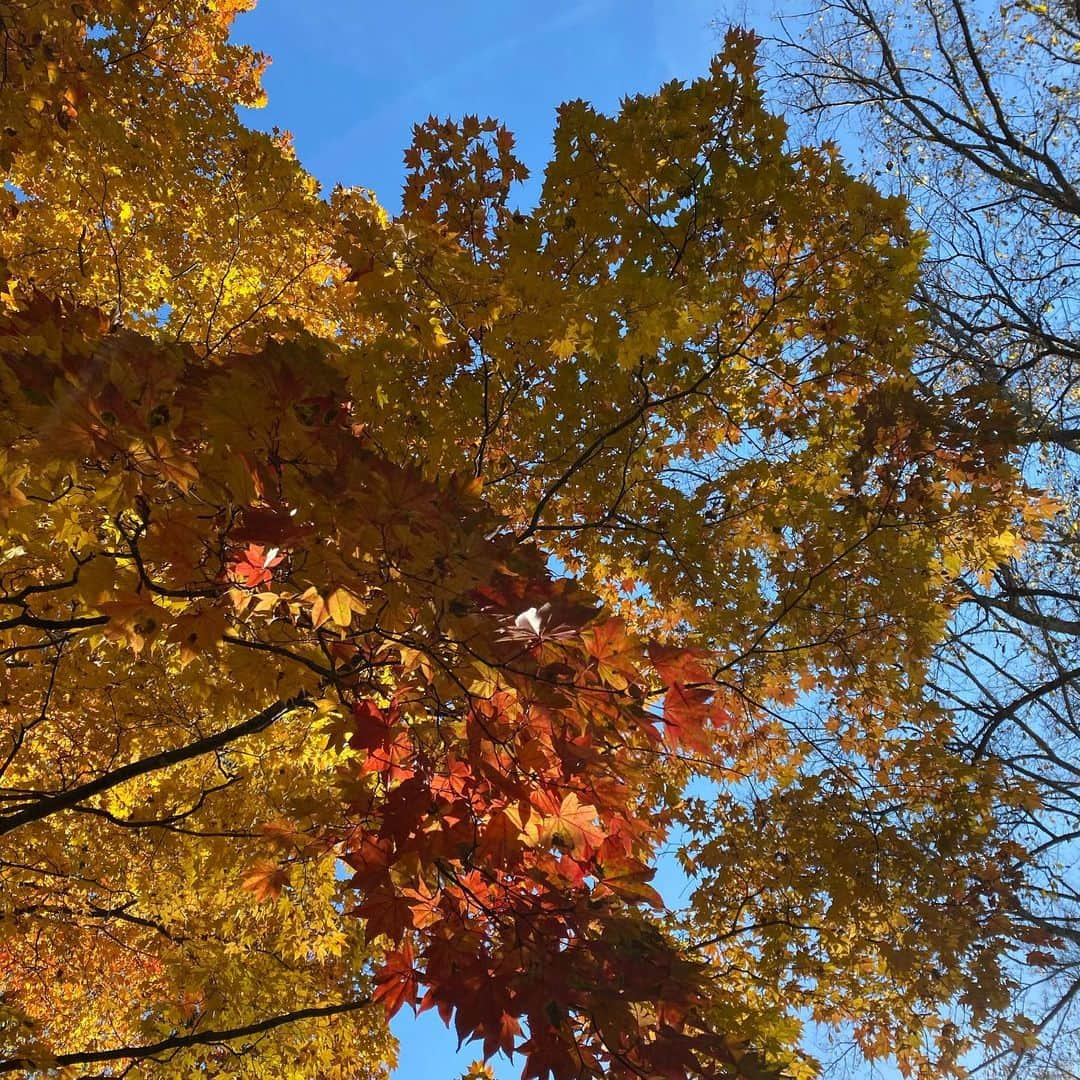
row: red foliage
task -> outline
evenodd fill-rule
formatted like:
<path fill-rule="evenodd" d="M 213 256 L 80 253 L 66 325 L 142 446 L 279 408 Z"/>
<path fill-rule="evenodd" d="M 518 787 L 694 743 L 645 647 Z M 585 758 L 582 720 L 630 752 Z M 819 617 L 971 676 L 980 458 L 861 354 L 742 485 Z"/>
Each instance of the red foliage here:
<path fill-rule="evenodd" d="M 525 559 L 528 575 L 502 573 L 472 593 L 450 637 L 468 642 L 468 653 L 488 674 L 486 684 L 458 671 L 456 689 L 431 665 L 399 663 L 393 671 L 393 699 L 359 698 L 352 708 L 350 744 L 358 755 L 354 771 L 343 779 L 356 825 L 342 841 L 360 900 L 354 912 L 395 945 L 377 979 L 377 996 L 391 1015 L 405 1004 L 436 1009 L 463 1039 L 482 1040 L 485 1059 L 497 1052 L 524 1055 L 523 1078 L 766 1075 L 758 1059 L 707 1022 L 708 980 L 703 966 L 683 952 L 648 913 L 663 903 L 651 885 L 650 857 L 664 836 L 663 814 L 647 797 L 646 775 L 662 746 L 662 725 L 691 745 L 704 740 L 717 690 L 696 656 L 654 649 L 653 664 L 672 680 L 662 718 L 649 704 L 649 670 L 636 642 L 568 583 L 551 581 L 536 554 Z"/>
<path fill-rule="evenodd" d="M 272 569 L 282 563 L 284 557 L 273 547 L 267 549 L 258 544 L 251 543 L 229 563 L 229 575 L 230 579 L 250 588 L 256 588 L 273 580 Z"/>

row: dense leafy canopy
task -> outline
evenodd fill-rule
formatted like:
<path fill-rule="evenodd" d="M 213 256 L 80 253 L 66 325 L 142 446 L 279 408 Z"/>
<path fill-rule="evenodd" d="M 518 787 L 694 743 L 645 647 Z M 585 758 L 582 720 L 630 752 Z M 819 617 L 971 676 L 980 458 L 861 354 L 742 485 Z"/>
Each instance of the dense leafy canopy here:
<path fill-rule="evenodd" d="M 243 129 L 231 107 L 257 101 L 260 58 L 226 43 L 235 4 L 125 3 L 5 5 L 3 312 L 0 318 L 0 654 L 3 658 L 0 1072 L 103 1067 L 105 1075 L 371 1076 L 394 1060 L 385 1020 L 406 1005 L 435 1008 L 484 1054 L 521 1055 L 524 1077 L 757 1077 L 814 1071 L 798 1044 L 801 1019 L 851 1026 L 864 1052 L 934 1076 L 954 1068 L 974 1032 L 1022 1039 L 998 957 L 1016 939 L 1042 940 L 1012 919 L 1020 853 L 999 826 L 999 810 L 1032 797 L 954 750 L 950 719 L 925 692 L 926 663 L 959 596 L 958 574 L 987 574 L 1046 511 L 1009 464 L 1017 426 L 1007 405 L 974 385 L 929 395 L 912 372 L 921 332 L 910 303 L 923 241 L 906 226 L 903 204 L 848 176 L 832 149 L 789 149 L 783 124 L 763 108 L 752 36 L 732 31 L 708 78 L 626 101 L 617 117 L 566 104 L 537 207 L 514 208 L 513 184 L 525 175 L 509 134 L 492 120 L 429 121 L 416 129 L 401 215 L 392 221 L 366 192 L 337 190 L 325 201 L 284 143 Z M 695 889 L 684 914 L 669 913 L 649 883 L 659 850 L 675 835 Z"/>

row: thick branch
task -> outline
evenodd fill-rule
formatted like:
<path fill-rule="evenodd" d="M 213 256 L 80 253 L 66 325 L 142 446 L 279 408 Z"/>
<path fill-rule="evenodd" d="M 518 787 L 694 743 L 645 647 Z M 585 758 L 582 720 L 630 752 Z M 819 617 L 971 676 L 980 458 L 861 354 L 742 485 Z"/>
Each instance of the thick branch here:
<path fill-rule="evenodd" d="M 985 753 L 992 735 L 1002 723 L 1012 718 L 1022 709 L 1043 696 L 1062 688 L 1080 677 L 1080 667 L 1064 672 L 1056 678 L 1038 686 L 1001 709 L 988 719 L 981 732 L 979 742 L 974 752 L 975 757 L 980 757 Z"/>
<path fill-rule="evenodd" d="M 71 809 L 87 799 L 104 792 L 126 781 L 220 749 L 240 738 L 263 731 L 286 714 L 297 709 L 310 706 L 310 700 L 305 694 L 290 700 L 276 702 L 243 722 L 198 740 L 124 765 L 82 785 L 58 793 L 40 793 L 32 804 L 6 813 L 0 820 L 0 836 L 25 825 L 40 820 L 58 812 Z"/>
<path fill-rule="evenodd" d="M 1002 613 L 1034 627 L 1048 631 L 1073 636 L 1080 636 L 1080 621 L 1064 619 L 1021 606 L 1013 597 L 1004 600 L 971 592 L 964 598 L 964 602 L 974 603 L 985 610 Z"/>
<path fill-rule="evenodd" d="M 284 1025 L 307 1019 L 332 1016 L 357 1010 L 371 1004 L 371 997 L 367 997 L 325 1006 L 316 1006 L 270 1017 L 245 1025 L 230 1029 L 214 1030 L 174 1036 L 143 1046 L 129 1046 L 103 1050 L 78 1052 L 57 1055 L 49 1064 L 55 1067 L 125 1060 L 143 1060 L 162 1053 L 194 1046 L 219 1044 L 254 1035 L 258 1035 Z M 37 1070 L 38 1066 L 35 1062 L 24 1058 L 0 1060 L 0 1073 Z"/>

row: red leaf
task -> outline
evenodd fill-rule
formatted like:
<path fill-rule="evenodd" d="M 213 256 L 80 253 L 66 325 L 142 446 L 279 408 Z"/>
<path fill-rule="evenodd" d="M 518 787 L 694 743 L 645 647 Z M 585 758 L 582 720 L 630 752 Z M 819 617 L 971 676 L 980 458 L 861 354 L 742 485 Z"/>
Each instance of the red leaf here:
<path fill-rule="evenodd" d="M 599 677 L 607 684 L 618 690 L 626 689 L 629 684 L 638 680 L 638 672 L 636 666 L 636 644 L 626 635 L 624 623 L 617 619 L 609 619 L 595 624 L 581 634 L 587 655 L 594 660 Z"/>
<path fill-rule="evenodd" d="M 595 890 L 595 895 L 603 895 L 604 891 L 608 890 L 620 897 L 631 902 L 643 902 L 658 910 L 663 910 L 665 905 L 661 896 L 649 883 L 655 875 L 655 870 L 646 868 L 630 870 L 611 875 L 605 875 Z"/>
<path fill-rule="evenodd" d="M 504 812 L 499 811 L 492 814 L 482 833 L 476 856 L 486 865 L 497 866 L 505 865 L 521 851 L 522 843 L 522 828 Z"/>
<path fill-rule="evenodd" d="M 367 832 L 357 832 L 350 838 L 349 847 L 343 860 L 356 871 L 355 881 L 358 886 L 365 888 L 371 883 L 378 880 L 387 872 L 392 858 L 393 846 L 389 840 L 379 839 Z"/>
<path fill-rule="evenodd" d="M 706 721 L 709 717 L 710 707 L 716 687 L 711 675 L 704 663 L 705 655 L 697 650 L 672 648 L 650 643 L 648 651 L 650 659 L 666 685 L 663 716 L 669 740 L 696 752 L 706 752 L 711 749 L 712 741 L 706 731 Z"/>
<path fill-rule="evenodd" d="M 365 919 L 368 939 L 383 935 L 396 942 L 401 940 L 405 932 L 413 925 L 412 906 L 409 900 L 395 891 L 392 886 L 386 886 L 366 892 L 363 904 L 353 909 L 352 913 Z"/>
<path fill-rule="evenodd" d="M 275 509 L 267 507 L 247 507 L 242 514 L 241 524 L 230 531 L 230 536 L 232 540 L 249 544 L 260 544 L 280 548 L 294 543 L 305 536 L 309 535 L 315 530 L 309 525 L 299 525 L 296 518 L 288 511 L 283 508 Z"/>
<path fill-rule="evenodd" d="M 280 555 L 277 548 L 264 549 L 260 544 L 248 544 L 244 550 L 229 566 L 229 577 L 252 589 L 273 580 L 271 570 L 283 561 L 284 556 Z"/>
<path fill-rule="evenodd" d="M 710 692 L 704 689 L 686 686 L 680 682 L 669 686 L 665 695 L 663 716 L 669 740 L 692 751 L 707 752 L 711 747 L 711 740 L 705 732 L 705 721 L 709 714 Z"/>
<path fill-rule="evenodd" d="M 391 719 L 372 701 L 366 699 L 358 702 L 352 707 L 352 732 L 348 743 L 355 749 L 370 750 L 383 745 L 386 741 L 391 728 Z"/>
<path fill-rule="evenodd" d="M 376 988 L 373 995 L 373 1000 L 382 1004 L 388 1019 L 392 1018 L 406 1003 L 415 1009 L 419 996 L 419 974 L 413 966 L 413 954 L 411 946 L 407 942 L 400 949 L 388 953 L 383 966 L 375 978 Z"/>
<path fill-rule="evenodd" d="M 493 1056 L 497 1050 L 501 1050 L 509 1059 L 512 1055 L 514 1048 L 515 1037 L 521 1034 L 522 1029 L 517 1019 L 503 1010 L 498 1027 L 485 1025 L 483 1029 L 476 1032 L 483 1036 L 483 1052 L 485 1061 Z"/>

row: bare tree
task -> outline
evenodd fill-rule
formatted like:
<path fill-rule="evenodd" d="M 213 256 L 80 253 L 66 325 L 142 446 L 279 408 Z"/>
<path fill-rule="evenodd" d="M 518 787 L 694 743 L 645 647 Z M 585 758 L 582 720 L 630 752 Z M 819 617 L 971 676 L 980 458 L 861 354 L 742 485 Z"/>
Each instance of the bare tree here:
<path fill-rule="evenodd" d="M 982 1068 L 1004 1075 L 1073 1076 L 1080 1066 L 1080 875 L 1075 871 L 1080 833 L 1080 471 L 1080 6 L 1072 2 L 979 4 L 966 0 L 817 0 L 809 14 L 776 19 L 781 31 L 766 44 L 772 89 L 804 133 L 835 138 L 874 180 L 905 198 L 927 237 L 925 274 L 918 297 L 928 319 L 921 374 L 927 385 L 994 399 L 1011 414 L 1023 474 L 1062 504 L 1048 528 L 1017 522 L 1026 543 L 1023 553 L 983 578 L 964 581 L 960 609 L 939 652 L 933 690 L 955 710 L 958 736 L 972 755 L 999 757 L 1016 780 L 1032 783 L 1042 798 L 1016 817 L 1017 835 L 1030 852 L 1032 886 L 1024 914 L 1059 939 L 1053 963 L 1040 954 L 1017 956 L 1018 1001 L 1036 1023 L 1038 1046 L 988 1049 Z"/>

